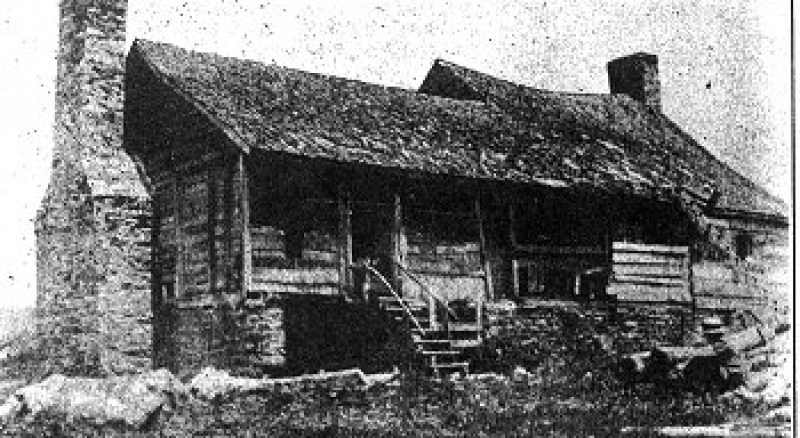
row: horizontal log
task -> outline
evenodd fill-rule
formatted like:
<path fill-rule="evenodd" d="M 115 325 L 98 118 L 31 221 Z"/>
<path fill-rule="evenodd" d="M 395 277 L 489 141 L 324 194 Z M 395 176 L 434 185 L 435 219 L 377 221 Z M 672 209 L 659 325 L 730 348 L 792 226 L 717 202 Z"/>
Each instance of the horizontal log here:
<path fill-rule="evenodd" d="M 656 253 L 661 254 L 672 254 L 685 256 L 688 255 L 688 246 L 674 246 L 651 244 L 642 244 L 622 242 L 612 242 L 612 251 L 617 252 Z"/>
<path fill-rule="evenodd" d="M 638 284 L 658 286 L 683 287 L 688 287 L 688 279 L 677 277 L 663 277 L 634 275 L 615 275 L 611 279 L 612 283 L 631 284 Z"/>
<path fill-rule="evenodd" d="M 654 265 L 620 264 L 613 264 L 613 273 L 616 275 L 642 275 L 658 277 L 673 277 L 686 278 L 688 274 L 688 270 L 684 266 L 676 264 Z"/>
<path fill-rule="evenodd" d="M 249 290 L 256 293 L 279 294 L 301 294 L 324 295 L 336 295 L 339 293 L 338 284 L 289 284 L 267 283 L 252 283 Z"/>
<path fill-rule="evenodd" d="M 682 267 L 686 266 L 687 262 L 685 257 L 677 256 L 669 256 L 661 254 L 645 253 L 624 253 L 614 252 L 612 255 L 612 260 L 614 264 L 647 265 L 658 265 L 674 267 Z"/>
<path fill-rule="evenodd" d="M 722 264 L 705 262 L 705 263 L 694 264 L 692 267 L 692 274 L 694 278 L 711 279 L 717 281 L 732 281 L 734 276 L 733 270 Z"/>
<path fill-rule="evenodd" d="M 616 296 L 619 301 L 665 302 L 670 301 L 688 302 L 691 298 L 687 287 L 661 286 L 657 286 L 634 284 L 610 283 L 607 289 L 607 294 Z"/>
<path fill-rule="evenodd" d="M 455 269 L 449 269 L 437 267 L 432 267 L 424 266 L 426 267 L 415 266 L 413 267 L 409 267 L 408 271 L 412 274 L 420 276 L 443 277 L 453 277 L 476 278 L 483 278 L 485 275 L 484 271 L 480 270 L 473 270 L 467 271 Z"/>
<path fill-rule="evenodd" d="M 313 283 L 336 283 L 339 279 L 339 274 L 337 269 L 333 268 L 316 268 L 294 269 L 266 268 L 254 268 L 252 275 L 252 282 L 302 283 L 304 284 Z"/>
<path fill-rule="evenodd" d="M 716 309 L 725 310 L 748 309 L 761 308 L 767 304 L 767 299 L 763 298 L 747 298 L 739 297 L 735 298 L 723 297 L 695 296 L 696 307 L 700 309 Z"/>
<path fill-rule="evenodd" d="M 602 255 L 606 253 L 602 247 L 598 246 L 563 246 L 541 245 L 526 245 L 516 244 L 513 249 L 517 252 L 535 254 L 559 254 L 572 255 L 577 254 L 598 255 Z"/>

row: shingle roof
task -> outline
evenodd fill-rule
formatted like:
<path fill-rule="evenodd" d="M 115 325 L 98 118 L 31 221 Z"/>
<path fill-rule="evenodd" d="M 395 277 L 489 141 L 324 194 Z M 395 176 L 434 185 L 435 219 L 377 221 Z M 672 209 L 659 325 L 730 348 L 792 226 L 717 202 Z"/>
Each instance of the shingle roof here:
<path fill-rule="evenodd" d="M 665 193 L 692 183 L 699 190 L 722 174 L 730 181 L 761 196 L 768 195 L 702 150 L 697 151 L 670 122 L 646 112 L 630 98 L 615 95 L 597 96 L 545 92 L 511 84 L 483 75 L 474 76 L 487 84 L 475 89 L 477 101 L 441 97 L 217 55 L 190 51 L 168 44 L 135 40 L 129 55 L 144 61 L 150 71 L 201 109 L 245 151 L 263 150 L 317 158 L 449 175 L 565 187 L 586 185 L 606 190 L 643 194 Z M 697 176 L 710 162 L 714 166 L 707 176 Z M 674 145 L 680 152 L 663 152 Z M 687 160 L 694 157 L 700 160 L 695 166 Z"/>
<path fill-rule="evenodd" d="M 520 85 L 442 60 L 437 60 L 420 88 L 420 92 L 449 97 L 486 102 L 503 109 L 517 121 L 527 124 L 543 136 L 567 133 L 574 139 L 570 144 L 558 143 L 572 151 L 561 149 L 550 152 L 559 157 L 578 155 L 613 172 L 612 162 L 619 159 L 618 165 L 631 166 L 645 180 L 655 184 L 666 178 L 669 183 L 690 190 L 692 194 L 710 196 L 713 191 L 718 197 L 716 209 L 784 215 L 787 208 L 781 201 L 738 173 L 714 156 L 666 116 L 623 94 L 580 94 L 548 91 Z M 606 147 L 598 148 L 592 147 L 591 143 L 599 143 Z"/>

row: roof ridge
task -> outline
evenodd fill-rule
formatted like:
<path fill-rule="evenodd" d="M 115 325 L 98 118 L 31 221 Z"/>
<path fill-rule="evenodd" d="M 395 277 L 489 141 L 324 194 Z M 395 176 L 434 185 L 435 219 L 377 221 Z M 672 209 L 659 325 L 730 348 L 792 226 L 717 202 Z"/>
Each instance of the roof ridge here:
<path fill-rule="evenodd" d="M 435 58 L 434 62 L 434 66 L 438 64 L 464 70 L 496 81 L 500 81 L 518 87 L 522 87 L 534 91 L 553 94 L 561 96 L 571 96 L 604 97 L 609 97 L 621 95 L 617 93 L 607 93 L 581 92 L 541 88 L 517 82 L 491 74 L 469 67 L 441 58 Z"/>

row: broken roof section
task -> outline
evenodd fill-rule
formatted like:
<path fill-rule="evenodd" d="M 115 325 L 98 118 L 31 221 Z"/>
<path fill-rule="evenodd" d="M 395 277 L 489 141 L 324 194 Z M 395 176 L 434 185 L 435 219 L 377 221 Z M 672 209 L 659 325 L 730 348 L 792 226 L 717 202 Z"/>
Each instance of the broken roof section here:
<path fill-rule="evenodd" d="M 411 171 L 557 187 L 590 187 L 608 191 L 658 197 L 686 188 L 700 194 L 708 187 L 726 186 L 725 206 L 759 213 L 780 214 L 761 200 L 775 199 L 714 158 L 664 117 L 655 114 L 623 95 L 579 95 L 541 91 L 507 82 L 439 61 L 429 74 L 461 88 L 459 94 L 443 97 L 206 53 L 193 52 L 168 44 L 137 40 L 130 50 L 129 68 L 144 68 L 196 107 L 246 153 L 258 150 Z M 137 84 L 128 82 L 129 90 Z"/>

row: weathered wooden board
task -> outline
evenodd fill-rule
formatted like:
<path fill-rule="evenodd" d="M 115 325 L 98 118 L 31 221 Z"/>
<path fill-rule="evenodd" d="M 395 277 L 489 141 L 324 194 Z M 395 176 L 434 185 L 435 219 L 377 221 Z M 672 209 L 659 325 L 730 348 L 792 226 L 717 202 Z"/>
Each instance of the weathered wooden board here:
<path fill-rule="evenodd" d="M 416 277 L 432 291 L 440 297 L 448 300 L 463 299 L 467 299 L 475 301 L 483 300 L 486 286 L 484 277 L 480 276 L 473 276 L 441 275 L 421 273 L 415 273 Z M 423 298 L 426 297 L 418 284 L 412 281 L 404 282 L 404 295 L 411 297 Z"/>
<path fill-rule="evenodd" d="M 680 256 L 685 256 L 688 252 L 688 246 L 674 246 L 651 244 L 643 244 L 623 242 L 612 242 L 612 252 L 631 252 L 640 253 L 644 252 L 649 253 L 672 254 Z"/>
<path fill-rule="evenodd" d="M 620 301 L 652 301 L 656 302 L 679 301 L 686 302 L 691 301 L 689 279 L 688 248 L 683 246 L 674 246 L 613 242 L 612 247 L 612 274 L 607 291 L 610 295 L 615 295 Z"/>
<path fill-rule="evenodd" d="M 730 309 L 732 310 L 739 309 L 762 308 L 769 303 L 766 298 L 761 298 L 743 299 L 739 297 L 735 298 L 730 297 L 710 296 L 695 296 L 695 302 L 697 309 Z"/>
<path fill-rule="evenodd" d="M 339 279 L 339 271 L 335 268 L 316 268 L 294 269 L 266 268 L 258 267 L 253 270 L 252 279 L 253 283 L 288 283 L 306 284 L 323 283 L 337 283 Z"/>
<path fill-rule="evenodd" d="M 733 281 L 734 273 L 730 267 L 722 263 L 704 262 L 693 265 L 692 272 L 693 277 L 698 278 L 712 279 L 721 282 L 728 282 Z"/>
<path fill-rule="evenodd" d="M 693 286 L 696 295 L 721 296 L 732 296 L 746 298 L 760 295 L 761 292 L 759 288 L 749 287 L 745 284 L 730 283 L 722 282 L 715 279 L 693 278 Z"/>
<path fill-rule="evenodd" d="M 526 245 L 518 244 L 514 246 L 514 251 L 522 253 L 526 253 L 530 255 L 539 254 L 553 254 L 574 255 L 578 254 L 583 255 L 602 255 L 606 253 L 601 246 L 569 246 L 563 245 L 559 246 L 545 245 Z"/>
<path fill-rule="evenodd" d="M 270 283 L 261 283 L 253 282 L 250 287 L 251 291 L 263 294 L 305 294 L 328 295 L 337 295 L 339 290 L 339 285 L 326 283 L 322 284 L 292 284 Z"/>
<path fill-rule="evenodd" d="M 682 264 L 658 264 L 646 265 L 624 264 L 617 263 L 613 265 L 613 272 L 615 276 L 636 275 L 652 276 L 653 277 L 685 278 L 687 272 Z"/>
<path fill-rule="evenodd" d="M 664 277 L 649 275 L 618 275 L 614 274 L 612 281 L 615 283 L 628 284 L 640 284 L 664 286 L 668 286 L 685 287 L 687 283 L 686 277 Z"/>
<path fill-rule="evenodd" d="M 338 261 L 338 253 L 335 251 L 320 251 L 308 249 L 302 251 L 302 258 L 305 260 L 324 261 L 333 264 Z"/>
<path fill-rule="evenodd" d="M 619 253 L 612 253 L 612 262 L 616 264 L 621 263 L 621 264 L 660 265 L 679 267 L 685 265 L 685 257 L 672 254 L 668 255 L 649 253 L 644 252 L 640 253 L 631 252 Z"/>
<path fill-rule="evenodd" d="M 684 286 L 677 287 L 673 286 L 661 286 L 638 284 L 610 283 L 607 289 L 607 294 L 616 296 L 619 301 L 644 301 L 661 302 L 672 301 L 689 302 L 691 298 L 688 287 Z"/>

